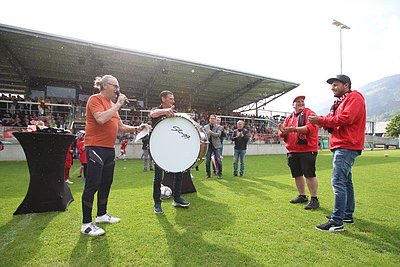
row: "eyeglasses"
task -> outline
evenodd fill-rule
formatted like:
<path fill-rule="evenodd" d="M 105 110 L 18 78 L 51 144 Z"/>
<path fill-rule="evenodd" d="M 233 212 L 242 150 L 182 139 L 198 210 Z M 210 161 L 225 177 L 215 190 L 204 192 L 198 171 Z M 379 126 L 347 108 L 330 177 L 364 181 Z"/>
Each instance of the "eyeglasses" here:
<path fill-rule="evenodd" d="M 111 83 L 107 83 L 110 85 L 114 86 L 114 88 L 118 90 L 120 87 L 121 86 L 113 84 Z"/>

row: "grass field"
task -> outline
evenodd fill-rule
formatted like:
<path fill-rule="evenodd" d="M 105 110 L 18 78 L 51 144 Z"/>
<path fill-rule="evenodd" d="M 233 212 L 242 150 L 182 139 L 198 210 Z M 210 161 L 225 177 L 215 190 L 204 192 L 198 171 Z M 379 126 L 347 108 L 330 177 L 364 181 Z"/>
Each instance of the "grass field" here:
<path fill-rule="evenodd" d="M 306 266 L 400 266 L 400 214 L 398 206 L 400 202 L 400 150 L 365 151 L 356 161 L 353 172 L 356 195 L 355 225 L 345 225 L 345 231 L 340 233 L 327 233 L 314 230 L 315 225 L 325 222 L 325 215 L 330 214 L 333 206 L 333 197 L 330 180 L 332 154 L 327 150 L 318 155 L 317 170 L 321 208 L 315 211 L 305 211 L 302 205 L 292 205 L 288 201 L 296 195 L 294 183 L 290 177 L 285 155 L 247 156 L 246 175 L 242 178 L 232 176 L 232 157 L 224 157 L 224 179 L 205 179 L 205 165 L 201 164 L 199 172 L 192 171 L 197 193 L 185 194 L 184 198 L 192 203 L 189 209 L 177 209 L 172 206 L 172 200 L 163 201 L 164 215 L 153 214 L 152 189 L 152 172 L 143 172 L 141 160 L 117 161 L 114 181 L 109 201 L 109 212 L 122 219 L 118 225 L 103 225 L 107 235 L 93 238 L 80 234 L 81 218 L 81 196 L 83 185 L 77 176 L 79 163 L 75 162 L 71 173 L 75 184 L 70 186 L 75 200 L 66 212 L 54 212 L 13 216 L 14 212 L 26 194 L 29 174 L 26 162 L 0 162 L 0 266 Z"/>

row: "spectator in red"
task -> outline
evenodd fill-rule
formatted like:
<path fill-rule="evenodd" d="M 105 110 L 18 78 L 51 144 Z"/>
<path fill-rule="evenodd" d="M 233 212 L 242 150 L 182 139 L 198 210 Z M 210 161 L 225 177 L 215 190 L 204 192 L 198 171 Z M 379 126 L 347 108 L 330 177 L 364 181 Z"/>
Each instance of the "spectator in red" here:
<path fill-rule="evenodd" d="M 293 204 L 302 203 L 308 203 L 304 208 L 308 210 L 312 210 L 317 209 L 320 205 L 317 195 L 318 189 L 318 182 L 316 174 L 316 162 L 318 151 L 318 126 L 311 124 L 308 120 L 309 116 L 316 115 L 312 110 L 305 107 L 305 96 L 297 96 L 293 101 L 293 106 L 294 112 L 286 118 L 283 124 L 279 124 L 279 136 L 284 139 L 287 152 L 287 160 L 298 191 L 298 196 L 289 202 Z M 308 200 L 305 188 L 306 184 L 310 192 L 311 198 L 309 202 Z"/>
<path fill-rule="evenodd" d="M 85 181 L 87 173 L 87 158 L 86 154 L 84 136 L 85 138 L 85 131 L 80 131 L 78 134 L 78 138 L 76 142 L 76 145 L 79 152 L 79 158 L 81 165 L 78 178 L 79 177 L 82 177 L 82 171 L 83 173 L 84 181 Z"/>
<path fill-rule="evenodd" d="M 330 133 L 329 146 L 333 154 L 333 167 L 331 179 L 334 196 L 334 208 L 332 214 L 325 217 L 330 221 L 316 226 L 317 230 L 332 232 L 343 231 L 344 227 L 343 223 L 354 224 L 353 215 L 355 208 L 355 198 L 352 173 L 352 167 L 357 156 L 359 156 L 364 148 L 366 119 L 366 105 L 364 96 L 357 91 L 351 89 L 351 80 L 347 75 L 340 74 L 333 78 L 328 79 L 327 83 L 331 85 L 331 89 L 337 100 L 335 100 L 328 115 L 324 116 L 309 116 L 310 123 L 318 125 L 322 127 Z"/>
<path fill-rule="evenodd" d="M 70 145 L 67 152 L 65 165 L 64 172 L 64 181 L 69 184 L 73 184 L 72 180 L 71 182 L 70 179 L 69 173 L 71 166 L 72 168 L 73 162 L 73 149 L 71 145 Z"/>
<path fill-rule="evenodd" d="M 128 142 L 127 136 L 126 138 L 125 136 L 121 143 L 120 152 L 120 153 L 117 157 L 117 159 L 120 159 L 122 156 L 122 158 L 125 162 L 126 158 L 126 149 Z"/>

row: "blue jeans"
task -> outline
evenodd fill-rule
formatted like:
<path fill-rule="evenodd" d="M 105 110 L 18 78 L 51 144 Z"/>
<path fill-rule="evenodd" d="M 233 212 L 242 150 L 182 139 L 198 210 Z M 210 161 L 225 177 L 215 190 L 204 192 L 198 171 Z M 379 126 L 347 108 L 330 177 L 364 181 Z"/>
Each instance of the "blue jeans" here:
<path fill-rule="evenodd" d="M 223 146 L 222 146 L 218 149 L 219 151 L 221 160 L 222 162 L 222 157 L 221 159 L 223 151 Z M 214 165 L 212 165 L 213 173 L 215 174 L 216 173 L 216 169 Z"/>
<path fill-rule="evenodd" d="M 218 170 L 217 175 L 221 176 L 222 174 L 222 163 L 220 151 L 219 147 L 218 149 L 217 149 L 211 146 L 209 146 L 206 156 L 206 172 L 209 177 L 211 173 L 210 169 L 210 165 L 212 154 L 214 153 L 215 158 L 218 164 Z"/>
<path fill-rule="evenodd" d="M 355 209 L 355 200 L 351 169 L 354 163 L 355 159 L 359 154 L 359 152 L 351 150 L 343 149 L 336 149 L 333 153 L 333 172 L 331 178 L 334 196 L 334 208 L 332 216 L 332 220 L 337 224 L 342 224 L 343 218 L 353 218 L 353 214 Z"/>
<path fill-rule="evenodd" d="M 244 174 L 245 164 L 245 160 L 246 150 L 242 150 L 234 149 L 234 175 L 237 175 L 238 173 L 238 162 L 240 157 L 240 163 L 241 161 L 240 168 L 240 175 L 242 175 Z"/>

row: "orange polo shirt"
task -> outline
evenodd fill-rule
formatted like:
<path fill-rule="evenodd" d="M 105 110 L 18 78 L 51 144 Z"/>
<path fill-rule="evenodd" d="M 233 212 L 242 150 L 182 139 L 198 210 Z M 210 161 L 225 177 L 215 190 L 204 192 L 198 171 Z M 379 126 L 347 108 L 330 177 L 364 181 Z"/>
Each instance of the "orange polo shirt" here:
<path fill-rule="evenodd" d="M 120 119 L 118 112 L 115 113 L 111 119 L 104 124 L 98 124 L 93 115 L 96 112 L 102 112 L 107 110 L 111 108 L 114 104 L 109 100 L 103 96 L 99 93 L 89 97 L 86 107 L 86 111 L 85 142 L 86 146 L 94 146 L 103 147 L 114 148 L 115 142 L 117 136 L 118 128 L 118 123 Z"/>

